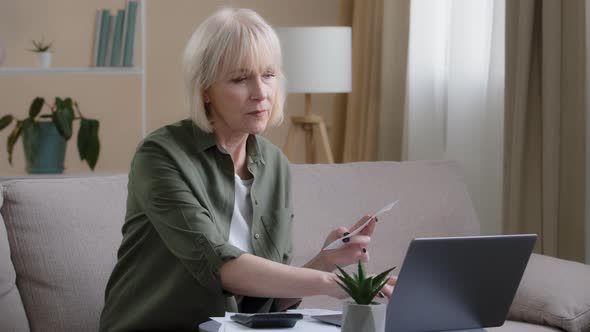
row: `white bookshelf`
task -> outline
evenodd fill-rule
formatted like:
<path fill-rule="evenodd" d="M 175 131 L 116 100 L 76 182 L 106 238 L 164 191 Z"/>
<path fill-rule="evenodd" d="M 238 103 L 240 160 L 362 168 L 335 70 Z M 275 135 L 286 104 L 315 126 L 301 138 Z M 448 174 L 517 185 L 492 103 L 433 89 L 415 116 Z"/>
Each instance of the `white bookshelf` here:
<path fill-rule="evenodd" d="M 129 67 L 52 67 L 48 68 L 32 67 L 0 67 L 0 77 L 18 76 L 73 75 L 132 75 L 141 77 L 141 134 L 142 138 L 146 136 L 147 124 L 147 99 L 146 66 L 147 56 L 146 52 L 147 46 L 147 40 L 146 36 L 147 28 L 147 0 L 138 0 L 139 16 L 138 29 L 140 35 L 136 37 L 141 38 L 140 58 L 141 60 L 139 66 Z M 134 59 L 138 59 L 137 55 L 134 55 Z"/>

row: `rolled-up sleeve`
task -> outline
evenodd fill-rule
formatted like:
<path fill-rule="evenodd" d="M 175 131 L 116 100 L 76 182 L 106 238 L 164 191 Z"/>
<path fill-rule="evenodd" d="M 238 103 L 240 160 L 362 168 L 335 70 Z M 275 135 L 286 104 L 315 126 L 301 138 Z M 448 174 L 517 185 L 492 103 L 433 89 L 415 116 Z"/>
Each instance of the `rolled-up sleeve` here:
<path fill-rule="evenodd" d="M 208 210 L 203 207 L 187 183 L 179 165 L 163 148 L 156 144 L 147 142 L 143 144 L 138 150 L 132 163 L 129 182 L 129 190 L 134 196 L 166 247 L 183 265 L 203 288 L 215 293 L 229 295 L 222 287 L 219 272 L 221 265 L 229 260 L 239 257 L 244 252 L 238 248 L 228 243 L 223 237 L 214 223 Z"/>

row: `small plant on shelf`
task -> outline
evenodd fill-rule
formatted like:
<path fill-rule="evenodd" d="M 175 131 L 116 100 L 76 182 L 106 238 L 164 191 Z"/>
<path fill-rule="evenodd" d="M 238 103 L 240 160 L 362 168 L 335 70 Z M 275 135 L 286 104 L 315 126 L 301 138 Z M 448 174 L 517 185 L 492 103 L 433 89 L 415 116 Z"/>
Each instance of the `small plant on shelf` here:
<path fill-rule="evenodd" d="M 49 52 L 52 46 L 52 43 L 46 43 L 45 44 L 44 39 L 43 37 L 40 41 L 32 40 L 32 42 L 34 46 L 34 48 L 29 50 L 32 52 L 38 53 Z"/>
<path fill-rule="evenodd" d="M 50 68 L 52 61 L 52 52 L 51 54 L 52 43 L 45 43 L 43 38 L 39 41 L 31 40 L 35 48 L 28 50 L 37 54 L 37 63 L 39 67 L 44 68 Z"/>

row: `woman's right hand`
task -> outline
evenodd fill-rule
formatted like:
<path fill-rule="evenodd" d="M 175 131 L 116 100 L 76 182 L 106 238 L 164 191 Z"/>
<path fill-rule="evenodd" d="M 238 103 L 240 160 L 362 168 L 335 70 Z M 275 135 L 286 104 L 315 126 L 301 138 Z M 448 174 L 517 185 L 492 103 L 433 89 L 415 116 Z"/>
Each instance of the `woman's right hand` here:
<path fill-rule="evenodd" d="M 349 238 L 348 242 L 339 249 L 329 250 L 321 250 L 317 257 L 323 266 L 323 270 L 331 272 L 336 269 L 336 265 L 343 267 L 357 263 L 359 260 L 365 262 L 369 260 L 369 256 L 368 245 L 370 244 L 371 236 L 374 230 L 376 220 L 373 218 L 365 228 L 357 234 Z M 373 217 L 366 215 L 360 219 L 349 229 L 345 227 L 340 227 L 330 232 L 326 238 L 322 248 L 362 226 L 367 221 Z"/>

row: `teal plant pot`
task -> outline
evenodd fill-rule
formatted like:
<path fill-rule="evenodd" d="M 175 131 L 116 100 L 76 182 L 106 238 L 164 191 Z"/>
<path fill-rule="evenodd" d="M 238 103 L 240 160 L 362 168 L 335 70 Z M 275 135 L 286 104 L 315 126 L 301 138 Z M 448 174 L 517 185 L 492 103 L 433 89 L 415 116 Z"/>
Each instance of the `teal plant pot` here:
<path fill-rule="evenodd" d="M 66 148 L 66 141 L 59 133 L 53 122 L 38 122 L 39 128 L 39 135 L 34 135 L 26 130 L 23 131 L 23 145 L 26 158 L 26 169 L 29 174 L 59 174 L 63 173 Z M 27 151 L 26 146 L 37 145 L 37 151 Z M 33 141 L 37 142 L 35 145 Z"/>

